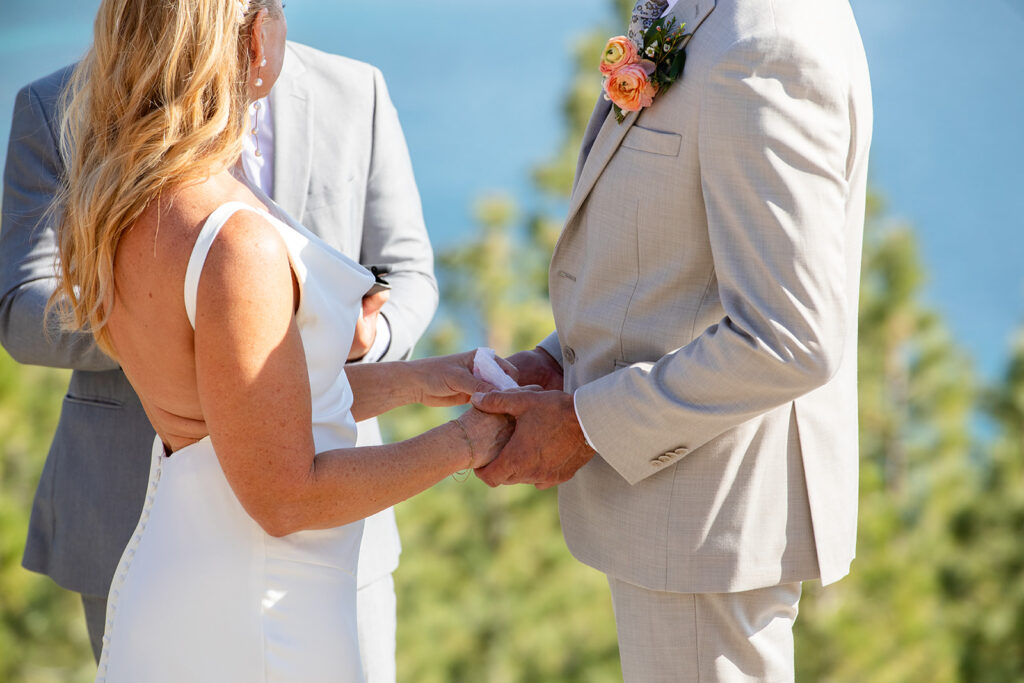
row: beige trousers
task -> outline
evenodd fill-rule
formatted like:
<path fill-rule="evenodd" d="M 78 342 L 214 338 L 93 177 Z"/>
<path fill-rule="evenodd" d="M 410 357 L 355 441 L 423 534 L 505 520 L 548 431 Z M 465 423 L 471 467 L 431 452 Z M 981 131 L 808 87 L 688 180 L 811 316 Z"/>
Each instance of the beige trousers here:
<path fill-rule="evenodd" d="M 794 652 L 792 628 L 797 616 L 802 584 L 792 583 L 740 593 L 690 594 L 653 591 L 609 577 L 616 622 L 624 681 L 630 683 L 692 682 L 763 683 L 790 682 L 794 680 Z"/>

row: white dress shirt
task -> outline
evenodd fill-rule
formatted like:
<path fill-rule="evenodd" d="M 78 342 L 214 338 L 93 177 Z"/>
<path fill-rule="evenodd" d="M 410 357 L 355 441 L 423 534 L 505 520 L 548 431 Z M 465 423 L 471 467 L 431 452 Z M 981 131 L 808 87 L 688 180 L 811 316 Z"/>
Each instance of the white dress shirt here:
<path fill-rule="evenodd" d="M 245 136 L 243 141 L 242 166 L 248 178 L 269 196 L 273 196 L 274 182 L 274 140 L 273 115 L 269 98 L 264 98 L 250 105 L 250 121 L 256 132 Z M 384 315 L 380 314 L 377 319 L 377 331 L 373 344 L 361 360 L 365 362 L 374 362 L 381 359 L 388 350 L 391 340 L 390 326 Z M 258 147 L 260 155 L 255 155 Z M 351 257 L 356 259 L 358 254 Z"/>
<path fill-rule="evenodd" d="M 256 131 L 255 135 L 249 134 L 244 137 L 243 145 L 242 164 L 248 178 L 269 196 L 273 196 L 274 184 L 273 166 L 274 152 L 274 141 L 273 116 L 269 98 L 264 98 L 251 104 L 249 113 L 251 129 Z M 257 146 L 261 156 L 256 156 Z"/>

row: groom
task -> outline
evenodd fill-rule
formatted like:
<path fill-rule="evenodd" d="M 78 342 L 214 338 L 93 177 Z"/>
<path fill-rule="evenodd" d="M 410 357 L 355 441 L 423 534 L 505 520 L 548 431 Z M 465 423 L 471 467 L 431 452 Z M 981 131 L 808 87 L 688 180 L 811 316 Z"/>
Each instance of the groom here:
<path fill-rule="evenodd" d="M 97 350 L 88 336 L 44 331 L 43 309 L 54 287 L 55 229 L 45 212 L 55 192 L 62 165 L 56 150 L 57 96 L 70 74 L 70 67 L 25 87 L 17 98 L 5 173 L 0 251 L 0 343 L 20 362 L 74 369 L 58 427 L 36 495 L 23 565 L 82 595 L 90 636 L 97 658 L 103 633 L 107 590 L 122 551 L 137 522 L 145 494 L 153 432 L 139 402 L 116 363 Z M 366 301 L 353 349 L 338 349 L 363 361 L 395 360 L 408 356 L 438 306 L 432 254 L 404 136 L 380 72 L 371 66 L 288 42 L 283 70 L 255 125 L 261 151 L 257 157 L 255 138 L 247 136 L 243 164 L 251 180 L 331 245 L 365 264 L 390 265 L 391 298 L 377 314 L 381 300 Z M 391 575 L 399 561 L 400 544 L 393 511 L 387 510 L 366 520 L 358 570 L 359 644 L 368 683 L 395 681 L 395 597 Z M 359 425 L 359 446 L 381 442 L 375 420 Z"/>
<path fill-rule="evenodd" d="M 685 26 L 686 67 L 675 85 L 656 94 L 652 105 L 618 123 L 608 101 L 599 101 L 585 134 L 566 223 L 551 260 L 550 293 L 557 330 L 535 349 L 511 356 L 524 384 L 540 384 L 548 391 L 495 393 L 473 398 L 479 409 L 516 416 L 516 434 L 497 460 L 477 473 L 489 485 L 520 483 L 560 487 L 560 516 L 568 547 L 578 559 L 608 574 L 626 681 L 785 681 L 794 679 L 792 630 L 803 580 L 835 582 L 848 572 L 855 546 L 858 468 L 856 375 L 858 290 L 872 111 L 867 64 L 848 0 L 640 0 L 633 13 L 633 36 L 665 13 Z"/>

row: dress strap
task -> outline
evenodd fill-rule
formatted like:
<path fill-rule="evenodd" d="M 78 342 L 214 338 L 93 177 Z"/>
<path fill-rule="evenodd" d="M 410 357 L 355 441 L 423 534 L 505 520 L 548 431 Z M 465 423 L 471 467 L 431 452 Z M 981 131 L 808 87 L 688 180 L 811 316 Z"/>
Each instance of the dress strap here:
<path fill-rule="evenodd" d="M 186 272 L 184 284 L 184 298 L 186 311 L 188 319 L 194 331 L 195 323 L 197 294 L 200 277 L 208 255 L 213 243 L 227 220 L 239 210 L 247 209 L 262 214 L 258 209 L 240 201 L 222 204 L 208 217 L 197 238 L 190 257 Z"/>

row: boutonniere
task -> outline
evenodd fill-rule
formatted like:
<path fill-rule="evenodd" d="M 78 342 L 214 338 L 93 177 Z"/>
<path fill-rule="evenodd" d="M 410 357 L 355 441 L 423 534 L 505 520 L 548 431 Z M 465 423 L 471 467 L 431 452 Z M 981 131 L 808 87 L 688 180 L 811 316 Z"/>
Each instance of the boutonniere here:
<path fill-rule="evenodd" d="M 621 124 L 624 120 L 627 112 L 635 112 L 652 105 L 656 95 L 668 89 L 681 74 L 685 63 L 685 51 L 681 45 L 686 36 L 683 32 L 686 23 L 677 26 L 675 18 L 655 20 L 643 35 L 642 45 L 638 46 L 625 36 L 614 37 L 609 40 L 602 56 L 600 70 L 604 77 L 603 88 L 605 98 L 612 102 L 616 120 Z"/>

